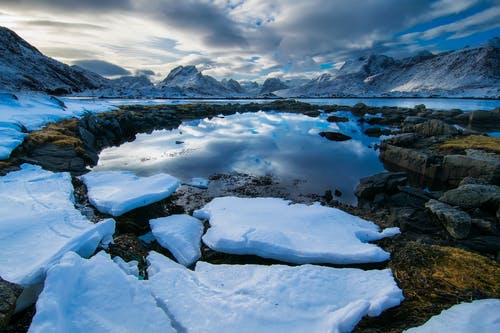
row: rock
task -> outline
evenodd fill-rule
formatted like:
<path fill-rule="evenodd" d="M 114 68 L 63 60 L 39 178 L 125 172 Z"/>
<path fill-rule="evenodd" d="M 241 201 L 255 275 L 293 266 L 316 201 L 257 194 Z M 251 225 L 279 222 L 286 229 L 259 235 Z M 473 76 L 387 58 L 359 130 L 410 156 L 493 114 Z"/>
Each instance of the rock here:
<path fill-rule="evenodd" d="M 399 185 L 404 185 L 407 181 L 407 177 L 405 173 L 399 172 L 388 172 L 376 174 L 372 176 L 360 179 L 360 183 L 355 190 L 355 194 L 358 198 L 362 199 L 373 200 L 376 194 L 381 193 L 394 193 Z"/>
<path fill-rule="evenodd" d="M 454 189 L 447 191 L 439 200 L 448 204 L 466 209 L 480 208 L 484 206 L 488 206 L 492 208 L 493 212 L 496 212 L 500 204 L 500 187 L 494 185 L 466 184 Z"/>
<path fill-rule="evenodd" d="M 0 332 L 8 325 L 10 318 L 14 312 L 16 305 L 17 298 L 19 297 L 22 292 L 22 287 L 18 285 L 8 282 L 4 280 L 0 276 Z"/>
<path fill-rule="evenodd" d="M 415 133 L 422 136 L 427 137 L 445 135 L 455 135 L 459 133 L 458 129 L 437 119 L 432 119 L 422 123 L 415 125 Z"/>
<path fill-rule="evenodd" d="M 370 137 L 379 137 L 382 135 L 389 135 L 391 134 L 391 130 L 378 127 L 370 127 L 365 130 L 364 133 L 365 134 Z"/>
<path fill-rule="evenodd" d="M 474 184 L 487 185 L 488 183 L 485 179 L 481 178 L 466 177 L 462 179 L 462 180 L 459 184 L 459 186 L 470 184 Z"/>
<path fill-rule="evenodd" d="M 329 116 L 327 119 L 328 122 L 347 122 L 350 120 L 346 117 L 339 116 L 331 115 L 333 116 Z"/>
<path fill-rule="evenodd" d="M 464 245 L 465 245 L 471 249 L 479 252 L 495 254 L 496 255 L 500 250 L 500 236 L 480 236 L 469 239 L 459 242 Z"/>
<path fill-rule="evenodd" d="M 394 225 L 399 226 L 402 232 L 415 231 L 421 233 L 435 233 L 439 230 L 435 223 L 429 220 L 428 216 L 423 209 L 417 209 L 409 207 L 391 207 L 390 211 L 391 213 L 389 219 Z"/>
<path fill-rule="evenodd" d="M 431 194 L 421 189 L 409 186 L 398 186 L 399 192 L 391 196 L 390 199 L 391 204 L 395 206 L 404 207 L 423 208 L 425 203 L 429 200 L 435 198 Z"/>
<path fill-rule="evenodd" d="M 331 141 L 344 141 L 352 139 L 353 138 L 349 136 L 342 133 L 336 132 L 321 132 L 318 134 L 322 137 L 326 137 L 325 138 Z"/>
<path fill-rule="evenodd" d="M 452 207 L 446 204 L 433 199 L 430 199 L 424 206 L 430 211 L 437 221 L 441 223 L 446 229 L 451 236 L 456 239 L 462 239 L 466 238 L 469 234 L 470 229 L 471 225 L 471 217 L 467 213 L 460 210 Z"/>
<path fill-rule="evenodd" d="M 417 136 L 413 133 L 407 133 L 403 134 L 400 134 L 388 139 L 383 142 L 384 144 L 388 144 L 400 147 L 408 147 L 412 145 L 417 139 Z"/>
<path fill-rule="evenodd" d="M 66 145 L 61 146 L 52 144 L 47 144 L 34 148 L 30 153 L 26 161 L 31 163 L 40 165 L 45 169 L 58 172 L 67 171 L 75 173 L 82 173 L 86 171 L 85 162 L 83 157 L 79 156 L 73 147 Z"/>
<path fill-rule="evenodd" d="M 432 156 L 424 152 L 414 149 L 398 147 L 384 142 L 380 148 L 380 153 L 379 157 L 382 162 L 390 167 L 395 167 L 407 171 L 432 179 L 437 177 L 439 164 L 434 164 Z"/>
<path fill-rule="evenodd" d="M 458 185 L 464 177 L 483 178 L 491 184 L 500 185 L 500 159 L 496 157 L 478 154 L 470 151 L 468 155 L 448 155 L 443 158 L 441 179 L 452 185 Z"/>
<path fill-rule="evenodd" d="M 415 125 L 426 121 L 426 119 L 425 117 L 413 116 L 407 116 L 404 120 L 403 122 L 403 126 Z"/>
<path fill-rule="evenodd" d="M 497 229 L 495 223 L 486 220 L 480 219 L 475 219 L 473 218 L 471 222 L 472 222 L 473 227 L 474 226 L 478 229 L 484 234 L 492 235 L 496 234 L 498 230 Z"/>

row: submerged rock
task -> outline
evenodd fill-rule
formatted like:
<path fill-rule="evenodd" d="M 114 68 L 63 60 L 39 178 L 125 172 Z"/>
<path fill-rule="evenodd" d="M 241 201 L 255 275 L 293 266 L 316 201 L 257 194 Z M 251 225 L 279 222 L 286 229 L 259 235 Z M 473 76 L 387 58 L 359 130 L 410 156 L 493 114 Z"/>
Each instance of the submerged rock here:
<path fill-rule="evenodd" d="M 471 217 L 465 212 L 433 199 L 430 199 L 424 206 L 433 214 L 437 221 L 441 223 L 446 229 L 451 236 L 457 239 L 462 239 L 466 238 L 469 234 L 470 229 L 471 225 Z"/>
<path fill-rule="evenodd" d="M 331 141 L 346 141 L 352 139 L 352 137 L 338 132 L 321 132 L 317 134 L 321 135 L 320 136 L 325 138 Z"/>

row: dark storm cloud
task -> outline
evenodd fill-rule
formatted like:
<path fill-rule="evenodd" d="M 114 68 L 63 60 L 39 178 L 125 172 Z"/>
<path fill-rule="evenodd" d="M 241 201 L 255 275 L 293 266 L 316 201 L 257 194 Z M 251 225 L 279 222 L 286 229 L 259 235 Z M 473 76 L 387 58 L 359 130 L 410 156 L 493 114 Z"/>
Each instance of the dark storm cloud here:
<path fill-rule="evenodd" d="M 157 1 L 153 1 L 146 3 L 150 11 L 161 21 L 168 25 L 181 30 L 194 33 L 202 37 L 204 44 L 213 47 L 232 47 L 245 46 L 247 43 L 243 32 L 239 27 L 238 23 L 230 19 L 226 11 L 211 2 L 207 2 L 188 0 L 181 1 L 175 0 Z"/>
<path fill-rule="evenodd" d="M 79 60 L 77 61 L 73 61 L 73 64 L 94 72 L 101 75 L 106 76 L 113 76 L 130 75 L 131 73 L 127 70 L 119 66 L 105 61 L 99 60 Z"/>
<path fill-rule="evenodd" d="M 131 8 L 131 0 L 1 0 L 0 3 L 7 8 L 36 9 L 46 9 L 60 11 L 70 11 L 81 10 L 97 12 L 97 11 L 110 10 L 126 10 Z"/>

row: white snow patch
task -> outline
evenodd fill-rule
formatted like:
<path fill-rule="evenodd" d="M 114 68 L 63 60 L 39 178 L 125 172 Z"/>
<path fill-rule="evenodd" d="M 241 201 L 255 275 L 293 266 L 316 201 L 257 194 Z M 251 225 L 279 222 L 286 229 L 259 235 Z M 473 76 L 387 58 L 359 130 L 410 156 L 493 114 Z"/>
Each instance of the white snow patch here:
<path fill-rule="evenodd" d="M 500 332 L 500 299 L 484 299 L 474 301 L 470 303 L 461 303 L 441 312 L 440 314 L 433 317 L 422 326 L 403 331 L 409 333 L 443 332 L 464 333 L 473 333 L 477 332 L 488 333 L 495 333 Z"/>
<path fill-rule="evenodd" d="M 138 266 L 139 262 L 135 260 L 130 260 L 132 261 L 127 262 L 120 257 L 118 256 L 117 256 L 113 258 L 113 262 L 119 266 L 126 274 L 136 276 L 134 277 L 139 277 L 139 270 Z"/>
<path fill-rule="evenodd" d="M 83 256 L 90 256 L 95 250 L 101 241 L 105 241 L 114 233 L 115 221 L 110 219 L 94 224 L 87 220 L 74 206 L 73 190 L 70 173 L 53 173 L 42 169 L 38 166 L 23 164 L 20 171 L 12 172 L 0 178 L 0 247 L 2 251 L 0 258 L 0 275 L 6 280 L 26 286 L 41 282 L 47 269 L 69 251 L 74 251 Z"/>
<path fill-rule="evenodd" d="M 36 312 L 28 332 L 32 333 L 83 332 L 177 332 L 172 328 L 169 318 L 157 305 L 147 286 L 136 278 L 124 272 L 102 251 L 90 259 L 86 260 L 74 253 L 69 252 L 54 266 L 48 271 L 44 289 L 37 302 Z"/>
<path fill-rule="evenodd" d="M 235 254 L 252 254 L 298 264 L 307 263 L 328 263 L 341 264 L 377 262 L 389 259 L 389 254 L 377 246 L 366 242 L 376 240 L 399 233 L 399 228 L 389 228 L 380 232 L 378 225 L 334 208 L 326 207 L 316 204 L 308 206 L 303 204 L 293 204 L 289 201 L 277 198 L 249 198 L 223 197 L 214 199 L 201 209 L 194 212 L 194 217 L 210 220 L 210 227 L 203 237 L 204 244 L 217 251 Z"/>
<path fill-rule="evenodd" d="M 92 171 L 80 177 L 87 187 L 89 200 L 100 212 L 106 213 L 115 216 L 119 216 L 133 209 L 151 204 L 168 197 L 176 190 L 179 185 L 179 181 L 175 178 L 167 174 L 162 173 L 147 177 L 139 177 L 130 171 Z"/>
<path fill-rule="evenodd" d="M 291 267 L 283 265 L 262 266 L 258 265 L 214 265 L 203 262 L 198 262 L 194 271 L 189 270 L 165 257 L 152 251 L 148 257 L 150 265 L 148 269 L 151 290 L 161 305 L 169 309 L 173 321 L 186 332 L 234 332 L 247 333 L 261 332 L 349 332 L 364 315 L 377 316 L 388 308 L 399 305 L 403 298 L 402 292 L 397 286 L 389 269 L 365 271 L 358 269 L 339 269 L 310 265 Z"/>
<path fill-rule="evenodd" d="M 39 129 L 48 123 L 58 121 L 65 118 L 78 117 L 87 112 L 102 112 L 117 109 L 110 103 L 112 101 L 87 99 L 59 99 L 52 96 L 40 93 L 16 93 L 15 95 L 10 93 L 0 93 L 0 160 L 9 158 L 12 150 L 22 143 L 26 133 L 23 133 L 23 128 L 30 131 Z"/>
<path fill-rule="evenodd" d="M 154 219 L 149 221 L 153 234 L 160 245 L 167 249 L 172 253 L 179 263 L 185 266 L 189 266 L 198 260 L 201 256 L 201 239 L 203 232 L 203 224 L 197 219 L 188 215 L 183 214 L 181 215 L 173 215 L 166 217 Z"/>

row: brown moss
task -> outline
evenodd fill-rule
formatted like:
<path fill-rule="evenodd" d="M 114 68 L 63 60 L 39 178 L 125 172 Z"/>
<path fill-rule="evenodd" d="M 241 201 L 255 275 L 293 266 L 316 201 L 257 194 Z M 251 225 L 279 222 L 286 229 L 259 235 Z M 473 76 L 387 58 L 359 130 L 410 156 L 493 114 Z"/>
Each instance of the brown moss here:
<path fill-rule="evenodd" d="M 500 138 L 478 135 L 471 135 L 447 141 L 439 145 L 439 149 L 446 150 L 459 151 L 463 151 L 466 149 L 479 149 L 500 154 Z"/>
<path fill-rule="evenodd" d="M 389 265 L 399 286 L 403 290 L 405 299 L 400 306 L 386 311 L 380 316 L 375 318 L 365 318 L 358 326 L 354 332 L 400 332 L 407 328 L 421 325 L 434 315 L 458 303 L 478 299 L 500 297 L 500 265 L 487 258 L 461 249 L 423 244 L 415 242 L 409 242 L 400 248 L 394 251 Z"/>
<path fill-rule="evenodd" d="M 30 132 L 25 141 L 28 145 L 37 146 L 48 144 L 52 144 L 60 146 L 83 147 L 83 143 L 77 132 L 78 128 L 78 121 L 75 117 L 71 119 L 63 120 L 59 122 L 49 124 L 40 130 Z"/>

